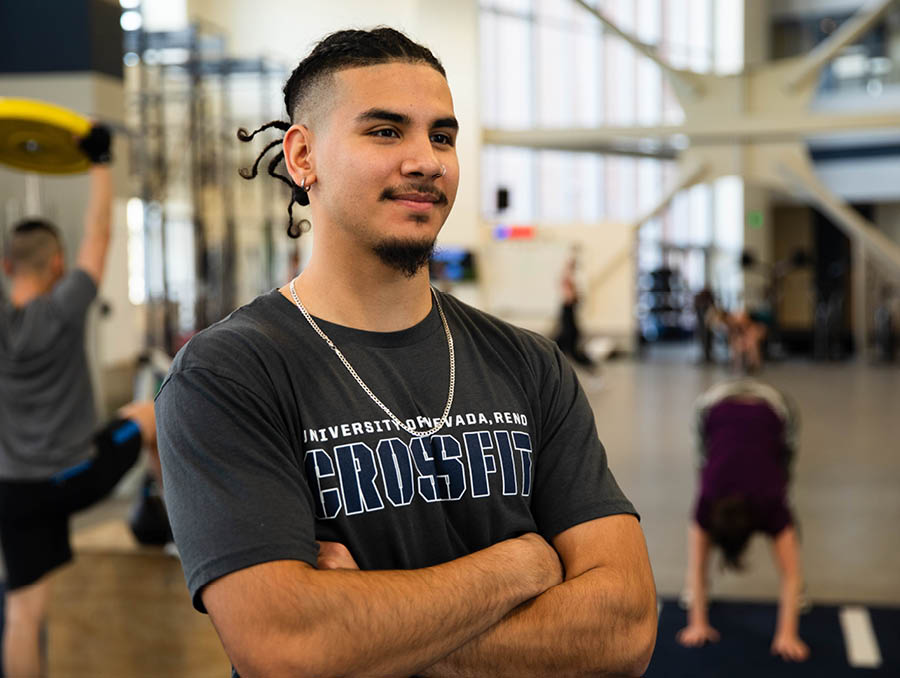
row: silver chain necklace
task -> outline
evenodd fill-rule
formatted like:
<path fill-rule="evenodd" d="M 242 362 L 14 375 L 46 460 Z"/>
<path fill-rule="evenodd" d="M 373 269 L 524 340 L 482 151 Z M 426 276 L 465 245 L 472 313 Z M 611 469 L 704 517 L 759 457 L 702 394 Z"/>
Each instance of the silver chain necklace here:
<path fill-rule="evenodd" d="M 414 437 L 425 437 L 433 435 L 445 425 L 452 405 L 455 387 L 455 357 L 453 339 L 438 296 L 435 290 L 431 288 L 432 294 L 438 309 L 446 335 L 449 352 L 449 388 L 448 399 L 442 415 L 437 425 L 425 431 L 418 431 L 405 425 L 372 391 L 361 378 L 340 350 L 318 325 L 302 304 L 295 290 L 295 279 L 290 282 L 290 291 L 295 304 L 315 331 L 335 353 L 349 372 L 360 386 L 368 395 L 390 418 L 394 424 Z"/>

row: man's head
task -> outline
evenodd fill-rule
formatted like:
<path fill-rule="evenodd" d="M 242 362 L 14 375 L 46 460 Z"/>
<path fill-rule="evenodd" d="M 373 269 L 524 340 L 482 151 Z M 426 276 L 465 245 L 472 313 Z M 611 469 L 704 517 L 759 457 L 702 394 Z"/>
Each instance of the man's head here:
<path fill-rule="evenodd" d="M 285 164 L 293 182 L 308 189 L 316 228 L 374 253 L 387 265 L 412 277 L 428 260 L 440 228 L 446 219 L 455 198 L 459 173 L 455 148 L 457 128 L 452 99 L 442 66 L 429 50 L 389 27 L 369 31 L 347 30 L 329 35 L 299 64 L 284 87 L 285 104 L 292 123 L 284 138 Z"/>
<path fill-rule="evenodd" d="M 29 277 L 38 280 L 49 289 L 63 275 L 64 265 L 61 239 L 57 228 L 50 223 L 42 220 L 32 219 L 18 223 L 10 232 L 4 250 L 4 271 L 11 277 L 16 278 Z"/>
<path fill-rule="evenodd" d="M 293 124 L 302 124 L 312 128 L 326 118 L 333 99 L 331 88 L 334 74 L 342 70 L 391 63 L 415 63 L 428 65 L 446 78 L 446 74 L 440 62 L 429 49 L 412 41 L 402 33 L 386 26 L 370 30 L 343 30 L 330 34 L 317 43 L 311 53 L 298 64 L 287 81 L 283 89 L 286 112 Z"/>

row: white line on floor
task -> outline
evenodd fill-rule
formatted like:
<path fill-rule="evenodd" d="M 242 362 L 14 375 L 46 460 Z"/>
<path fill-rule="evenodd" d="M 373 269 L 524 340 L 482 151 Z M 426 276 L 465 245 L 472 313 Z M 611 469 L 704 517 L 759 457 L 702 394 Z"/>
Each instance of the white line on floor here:
<path fill-rule="evenodd" d="M 882 658 L 869 613 L 865 607 L 859 606 L 845 606 L 840 609 L 839 616 L 850 666 L 860 668 L 879 668 L 882 663 Z"/>

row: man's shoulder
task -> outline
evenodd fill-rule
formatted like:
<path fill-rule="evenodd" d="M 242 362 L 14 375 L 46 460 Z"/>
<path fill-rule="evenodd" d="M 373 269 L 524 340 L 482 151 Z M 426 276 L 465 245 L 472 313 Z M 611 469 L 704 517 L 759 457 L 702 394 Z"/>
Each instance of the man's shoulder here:
<path fill-rule="evenodd" d="M 223 319 L 198 332 L 179 351 L 173 363 L 171 374 L 193 369 L 207 369 L 227 376 L 229 371 L 245 371 L 256 363 L 265 363 L 282 349 L 286 341 L 283 323 L 278 322 L 282 312 L 273 291 L 259 297 L 235 310 Z"/>
<path fill-rule="evenodd" d="M 488 343 L 493 349 L 506 353 L 511 353 L 534 364 L 556 364 L 558 360 L 556 345 L 553 341 L 538 333 L 515 325 L 483 310 L 474 307 L 448 294 L 442 294 L 441 298 L 447 308 L 465 328 L 467 332 L 474 340 Z"/>

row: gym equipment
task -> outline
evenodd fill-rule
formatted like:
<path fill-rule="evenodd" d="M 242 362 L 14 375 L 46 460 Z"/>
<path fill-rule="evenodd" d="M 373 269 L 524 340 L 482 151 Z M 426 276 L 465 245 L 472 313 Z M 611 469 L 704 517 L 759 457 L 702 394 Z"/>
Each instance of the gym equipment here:
<path fill-rule="evenodd" d="M 79 147 L 79 140 L 91 131 L 91 122 L 88 118 L 68 109 L 44 102 L 30 99 L 0 97 L 0 163 L 22 170 L 45 174 L 71 174 L 87 171 L 91 165 L 89 158 Z"/>

